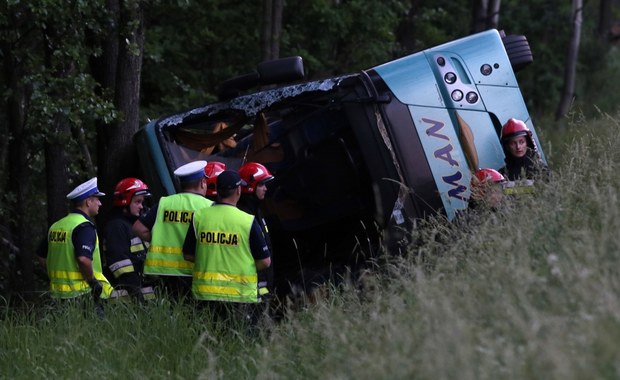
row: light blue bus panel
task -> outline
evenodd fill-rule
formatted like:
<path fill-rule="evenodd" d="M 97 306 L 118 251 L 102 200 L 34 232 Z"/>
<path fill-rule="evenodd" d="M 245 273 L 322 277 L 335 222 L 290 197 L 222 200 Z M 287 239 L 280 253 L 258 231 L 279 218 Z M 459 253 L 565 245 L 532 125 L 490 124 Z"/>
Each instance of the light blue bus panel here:
<path fill-rule="evenodd" d="M 409 109 L 424 150 L 425 156 L 429 165 L 447 216 L 450 220 L 454 218 L 456 211 L 467 207 L 467 201 L 470 191 L 469 186 L 471 178 L 471 174 L 456 131 L 453 126 L 456 121 L 452 119 L 448 110 L 439 108 L 410 106 Z"/>
<path fill-rule="evenodd" d="M 495 85 L 517 87 L 518 85 L 510 62 L 502 41 L 500 34 L 497 30 L 489 30 L 471 36 L 447 43 L 425 51 L 429 57 L 435 56 L 439 53 L 452 53 L 457 54 L 466 63 L 475 85 Z M 482 69 L 484 65 L 491 65 L 491 73 L 487 75 L 483 73 Z"/>
<path fill-rule="evenodd" d="M 491 119 L 488 113 L 475 111 L 463 110 L 455 111 L 471 132 L 473 136 L 473 142 L 475 150 L 475 156 L 477 160 L 476 168 L 492 168 L 497 170 L 504 165 L 504 152 Z"/>
<path fill-rule="evenodd" d="M 422 53 L 418 53 L 378 66 L 374 68 L 390 88 L 397 99 L 404 104 L 434 107 L 445 107 L 444 101 L 437 85 L 436 79 L 426 57 Z"/>

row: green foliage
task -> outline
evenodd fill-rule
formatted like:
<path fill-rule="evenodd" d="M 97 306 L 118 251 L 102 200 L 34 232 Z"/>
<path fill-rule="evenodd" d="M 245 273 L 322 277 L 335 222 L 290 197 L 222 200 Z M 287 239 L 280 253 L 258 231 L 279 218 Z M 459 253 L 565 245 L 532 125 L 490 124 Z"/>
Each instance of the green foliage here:
<path fill-rule="evenodd" d="M 22 311 L 11 309 L 2 309 L 0 333 L 0 366 L 3 376 L 14 379 L 41 379 L 51 377 L 70 379 L 96 377 L 116 379 L 135 378 L 163 379 L 174 378 L 223 378 L 218 367 L 222 364 L 239 378 L 252 378 L 256 371 L 254 363 L 241 361 L 248 355 L 220 357 L 221 351 L 247 353 L 254 349 L 253 338 L 244 335 L 235 324 L 214 328 L 209 313 L 198 311 L 186 305 L 173 305 L 167 302 L 156 302 L 143 307 L 122 303 L 108 304 L 105 319 L 98 319 L 90 302 L 69 302 L 62 305 L 41 307 Z"/>
<path fill-rule="evenodd" d="M 430 220 L 415 232 L 417 244 L 404 256 L 383 258 L 381 265 L 364 272 L 360 284 L 320 288 L 307 303 L 292 304 L 284 320 L 263 330 L 259 336 L 248 335 L 238 324 L 215 324 L 206 310 L 197 310 L 192 304 L 172 305 L 163 300 L 142 307 L 120 304 L 109 305 L 105 319 L 97 319 L 91 310 L 75 306 L 65 309 L 34 308 L 20 311 L 4 307 L 0 315 L 0 373 L 10 378 L 79 378 L 87 376 L 170 378 L 219 378 L 295 379 L 336 378 L 447 379 L 548 378 L 619 378 L 620 298 L 620 207 L 617 190 L 620 186 L 619 118 L 605 115 L 599 119 L 585 122 L 577 117 L 568 128 L 546 137 L 556 147 L 550 155 L 552 177 L 549 183 L 539 184 L 536 195 L 515 199 L 495 212 L 484 210 L 469 224 L 455 225 L 440 219 Z"/>
<path fill-rule="evenodd" d="M 326 288 L 316 302 L 291 311 L 285 320 L 260 337 L 248 337 L 236 326 L 215 326 L 210 317 L 188 305 L 171 305 L 163 301 L 140 308 L 111 305 L 104 321 L 76 306 L 54 311 L 37 307 L 21 312 L 2 306 L 0 317 L 0 374 L 10 378 L 82 378 L 86 376 L 169 378 L 320 378 L 450 378 L 619 378 L 619 248 L 619 125 L 609 114 L 617 109 L 614 87 L 620 72 L 619 51 L 597 41 L 591 34 L 595 3 L 586 3 L 576 109 L 570 127 L 561 131 L 544 130 L 542 139 L 554 176 L 534 197 L 507 204 L 504 210 L 479 214 L 472 224 L 458 229 L 442 220 L 432 220 L 416 233 L 419 244 L 405 257 L 387 259 L 381 270 L 368 271 L 361 287 Z M 88 72 L 88 57 L 102 54 L 100 44 L 110 22 L 101 2 L 36 0 L 32 2 L 0 1 L 0 40 L 3 69 L 9 64 L 21 73 L 19 88 L 9 87 L 10 78 L 0 78 L 0 96 L 3 102 L 22 91 L 27 119 L 28 159 L 35 177 L 28 179 L 39 192 L 44 168 L 43 142 L 64 143 L 72 157 L 79 157 L 75 140 L 47 128 L 55 116 L 61 115 L 75 128 L 83 128 L 93 148 L 95 119 L 110 122 L 117 116 L 110 103 L 110 94 L 101 94 Z M 143 119 L 212 101 L 219 82 L 253 70 L 260 59 L 261 2 L 208 0 L 150 1 L 142 82 Z M 437 2 L 292 0 L 285 4 L 281 56 L 302 55 L 310 77 L 360 70 L 404 53 L 393 32 L 414 4 L 414 46 L 421 49 L 468 34 L 471 3 L 442 0 Z M 517 75 L 533 115 L 547 115 L 555 108 L 561 87 L 569 26 L 569 3 L 537 1 L 501 3 L 500 27 L 510 33 L 528 35 L 536 63 Z M 5 191 L 0 213 L 6 220 L 17 197 Z M 0 114 L 0 129 L 8 145 L 16 138 L 6 130 L 7 115 Z M 32 202 L 32 216 L 40 215 L 45 201 Z M 583 116 L 596 112 L 600 119 L 585 123 Z M 49 43 L 58 44 L 50 56 L 42 54 Z M 15 260 L 2 256 L 4 267 Z M 44 30 L 55 40 L 42 39 Z"/>
<path fill-rule="evenodd" d="M 142 84 L 142 96 L 143 114 L 147 117 L 155 118 L 165 114 L 216 100 L 214 94 L 219 83 L 229 78 L 255 70 L 255 66 L 260 60 L 260 25 L 262 14 L 260 2 L 209 0 L 211 1 L 188 1 L 165 3 L 151 10 L 146 32 L 145 51 Z"/>
<path fill-rule="evenodd" d="M 468 35 L 470 31 L 471 2 L 454 1 L 446 0 L 441 0 L 432 2 L 412 2 L 412 20 L 414 27 L 413 36 L 402 36 L 414 39 L 414 47 L 413 51 L 403 51 L 402 55 L 407 54 L 449 41 L 458 38 Z"/>
<path fill-rule="evenodd" d="M 292 55 L 301 55 L 307 63 L 307 70 L 310 77 L 344 73 L 364 69 L 387 60 L 392 57 L 397 48 L 394 31 L 398 23 L 405 13 L 407 1 L 352 1 L 340 2 L 325 0 L 315 0 L 311 1 L 291 1 L 286 3 L 283 19 L 283 56 Z"/>
<path fill-rule="evenodd" d="M 519 83 L 529 108 L 534 115 L 538 115 L 553 112 L 559 101 L 564 79 L 564 70 L 571 26 L 570 19 L 571 3 L 563 1 L 542 1 L 538 0 L 524 3 L 515 1 L 502 2 L 501 12 L 499 22 L 499 28 L 505 30 L 507 34 L 523 34 L 527 36 L 534 58 L 534 63 L 518 74 Z M 588 30 L 585 24 L 583 28 L 584 33 Z"/>

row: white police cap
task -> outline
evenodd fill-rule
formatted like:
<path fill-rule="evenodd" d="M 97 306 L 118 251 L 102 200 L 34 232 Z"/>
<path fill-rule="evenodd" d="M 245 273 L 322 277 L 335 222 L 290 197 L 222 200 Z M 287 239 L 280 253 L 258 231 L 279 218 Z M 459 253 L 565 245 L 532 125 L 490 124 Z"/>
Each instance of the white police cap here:
<path fill-rule="evenodd" d="M 206 177 L 205 170 L 206 165 L 208 161 L 201 160 L 197 161 L 190 162 L 178 168 L 173 173 L 178 177 L 181 182 L 187 182 L 199 179 Z"/>
<path fill-rule="evenodd" d="M 81 184 L 74 189 L 66 196 L 68 200 L 79 201 L 93 196 L 100 197 L 105 196 L 105 193 L 100 192 L 97 186 L 97 178 L 95 177 Z"/>

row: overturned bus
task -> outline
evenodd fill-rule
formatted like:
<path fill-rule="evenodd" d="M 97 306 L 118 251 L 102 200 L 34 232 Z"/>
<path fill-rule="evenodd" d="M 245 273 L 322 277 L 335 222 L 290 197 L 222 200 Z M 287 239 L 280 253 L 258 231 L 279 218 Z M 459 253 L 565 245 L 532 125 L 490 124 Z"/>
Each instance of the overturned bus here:
<path fill-rule="evenodd" d="M 417 219 L 438 213 L 451 220 L 458 211 L 467 207 L 472 173 L 477 168 L 500 168 L 505 158 L 499 137 L 502 124 L 514 117 L 524 121 L 538 140 L 514 73 L 533 61 L 526 37 L 490 30 L 432 48 L 352 74 L 305 82 L 301 57 L 291 57 L 258 65 L 257 71 L 225 82 L 220 90 L 220 101 L 161 118 L 146 125 L 136 135 L 136 144 L 141 160 L 142 175 L 156 197 L 174 193 L 181 188 L 172 173 L 177 167 L 196 159 L 222 162 L 230 169 L 238 169 L 244 162 L 255 161 L 264 164 L 276 177 L 269 184 L 263 211 L 272 237 L 276 288 L 287 293 L 292 282 L 308 287 L 358 264 L 381 249 L 402 250 L 409 244 L 407 237 Z M 268 84 L 268 89 L 250 91 Z"/>

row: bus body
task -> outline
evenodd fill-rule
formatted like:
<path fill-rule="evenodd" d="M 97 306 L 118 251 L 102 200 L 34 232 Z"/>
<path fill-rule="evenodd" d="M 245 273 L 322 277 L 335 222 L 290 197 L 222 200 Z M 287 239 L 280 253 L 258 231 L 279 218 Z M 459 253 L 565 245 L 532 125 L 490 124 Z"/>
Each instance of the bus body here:
<path fill-rule="evenodd" d="M 279 86 L 247 94 L 233 91 L 226 99 L 165 117 L 149 123 L 138 132 L 135 140 L 141 163 L 142 175 L 156 196 L 171 194 L 181 189 L 172 172 L 184 163 L 199 159 L 222 162 L 230 169 L 238 169 L 244 162 L 255 161 L 264 164 L 276 178 L 269 183 L 263 209 L 273 242 L 276 283 L 287 290 L 290 283 L 301 282 L 308 286 L 359 264 L 379 249 L 404 250 L 410 243 L 407 238 L 417 219 L 439 214 L 453 220 L 458 211 L 467 208 L 473 171 L 478 168 L 500 169 L 504 162 L 504 154 L 499 138 L 502 125 L 510 118 L 522 119 L 531 130 L 539 148 L 540 144 L 514 74 L 533 59 L 524 36 L 506 36 L 495 30 L 489 30 L 432 48 L 352 74 Z"/>

